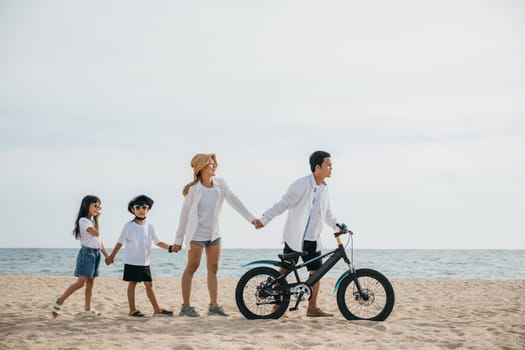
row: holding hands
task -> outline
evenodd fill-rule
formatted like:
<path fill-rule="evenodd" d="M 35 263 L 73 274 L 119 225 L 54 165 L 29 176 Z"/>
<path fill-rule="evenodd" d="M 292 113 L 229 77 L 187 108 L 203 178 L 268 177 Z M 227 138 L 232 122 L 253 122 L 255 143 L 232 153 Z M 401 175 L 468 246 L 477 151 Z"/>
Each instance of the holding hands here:
<path fill-rule="evenodd" d="M 106 265 L 110 265 L 114 263 L 114 257 L 110 255 L 111 256 L 107 256 L 105 259 L 105 261 Z"/>
<path fill-rule="evenodd" d="M 264 225 L 260 220 L 261 219 L 253 219 L 251 223 L 253 224 L 256 229 L 259 229 L 265 226 Z"/>

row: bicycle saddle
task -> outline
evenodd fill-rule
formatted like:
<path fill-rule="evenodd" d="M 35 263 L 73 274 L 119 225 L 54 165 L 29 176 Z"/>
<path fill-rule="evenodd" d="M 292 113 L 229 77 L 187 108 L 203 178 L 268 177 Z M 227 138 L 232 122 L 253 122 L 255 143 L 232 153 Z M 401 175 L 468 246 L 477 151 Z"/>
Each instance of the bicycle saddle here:
<path fill-rule="evenodd" d="M 278 257 L 282 260 L 280 261 L 287 260 L 293 260 L 298 258 L 298 257 L 307 255 L 307 253 L 305 252 L 292 252 L 290 253 L 282 254 L 278 254 Z"/>

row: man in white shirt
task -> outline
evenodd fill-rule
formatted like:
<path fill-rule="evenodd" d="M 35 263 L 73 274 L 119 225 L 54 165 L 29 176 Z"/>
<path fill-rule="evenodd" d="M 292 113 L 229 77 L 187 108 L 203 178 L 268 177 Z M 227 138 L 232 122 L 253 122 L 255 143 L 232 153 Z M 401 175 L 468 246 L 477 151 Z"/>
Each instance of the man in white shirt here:
<path fill-rule="evenodd" d="M 260 228 L 268 224 L 272 219 L 288 210 L 288 214 L 283 233 L 284 253 L 297 252 L 308 252 L 306 256 L 302 257 L 303 261 L 307 261 L 321 255 L 322 244 L 320 237 L 323 221 L 337 231 L 337 221 L 331 210 L 328 189 L 325 179 L 331 176 L 332 166 L 331 154 L 323 151 L 316 151 L 310 157 L 311 174 L 298 179 L 291 184 L 283 197 L 269 209 L 262 216 L 255 224 L 256 228 Z M 319 291 L 320 281 L 313 286 L 312 296 L 309 303 L 306 315 L 310 317 L 326 317 L 334 315 L 325 312 L 318 307 L 317 302 Z M 311 275 L 321 266 L 321 258 L 306 266 Z"/>

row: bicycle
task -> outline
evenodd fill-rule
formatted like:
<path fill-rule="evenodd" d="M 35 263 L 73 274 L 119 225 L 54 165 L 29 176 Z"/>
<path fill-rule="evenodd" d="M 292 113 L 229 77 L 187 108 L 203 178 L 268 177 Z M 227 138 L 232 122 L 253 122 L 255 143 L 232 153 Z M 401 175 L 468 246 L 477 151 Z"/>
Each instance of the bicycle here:
<path fill-rule="evenodd" d="M 293 261 L 305 253 L 295 252 L 287 254 L 277 254 L 281 261 L 263 260 L 249 262 L 245 267 L 256 265 L 271 265 L 287 270 L 283 273 L 271 267 L 263 266 L 256 267 L 246 272 L 237 283 L 235 293 L 237 307 L 246 319 L 277 319 L 284 314 L 294 297 L 296 302 L 288 311 L 296 311 L 300 302 L 311 299 L 313 286 L 342 258 L 349 268 L 340 276 L 335 285 L 334 292 L 337 296 L 337 304 L 340 311 L 347 320 L 361 320 L 384 321 L 393 310 L 395 299 L 393 287 L 388 279 L 378 271 L 367 268 L 355 269 L 353 265 L 353 232 L 347 229 L 346 225 L 337 225 L 340 231 L 333 233 L 337 243 L 337 248 L 325 254 L 297 265 Z M 330 256 L 315 273 L 311 274 L 306 281 L 301 281 L 298 271 L 317 259 L 321 259 Z M 344 234 L 350 234 L 346 246 L 351 242 L 351 259 L 349 259 L 340 237 Z M 297 282 L 289 283 L 286 278 L 292 274 Z"/>

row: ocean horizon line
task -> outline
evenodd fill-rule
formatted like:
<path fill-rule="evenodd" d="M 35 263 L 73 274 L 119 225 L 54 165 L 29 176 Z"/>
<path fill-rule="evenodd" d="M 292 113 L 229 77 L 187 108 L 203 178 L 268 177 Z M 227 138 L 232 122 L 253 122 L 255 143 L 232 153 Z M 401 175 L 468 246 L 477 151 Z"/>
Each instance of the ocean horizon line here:
<path fill-rule="evenodd" d="M 525 247 L 523 248 L 354 248 L 354 250 L 383 250 L 388 251 L 411 250 L 431 251 L 450 250 L 459 251 L 463 250 L 474 251 L 525 251 Z M 222 250 L 282 250 L 282 247 L 223 247 Z M 18 247 L 0 247 L 0 249 L 78 249 L 81 247 Z M 154 249 L 162 250 L 164 249 L 154 246 L 151 248 Z M 111 251 L 114 247 L 106 247 L 107 251 Z M 327 250 L 336 249 L 331 247 L 329 248 L 323 248 L 323 250 Z"/>
<path fill-rule="evenodd" d="M 389 276 L 399 278 L 407 277 L 414 278 L 440 278 L 525 279 L 525 267 L 521 263 L 525 256 L 525 250 L 520 249 L 372 249 L 359 248 L 354 250 L 352 259 L 356 268 L 373 268 Z M 79 248 L 0 248 L 0 274 L 15 274 L 19 273 L 65 275 L 72 274 Z M 223 248 L 221 255 L 221 265 L 220 272 L 222 277 L 238 277 L 245 273 L 245 264 L 257 260 L 278 260 L 277 255 L 283 251 L 278 248 Z M 187 262 L 188 253 L 170 254 L 165 250 L 157 248 L 151 251 L 151 264 L 157 276 L 169 276 L 182 274 Z M 103 274 L 118 275 L 122 273 L 125 254 L 119 254 L 116 263 L 110 266 L 102 265 Z M 328 274 L 333 277 L 338 276 L 347 270 L 347 265 L 342 262 L 336 265 Z M 206 268 L 202 268 L 195 274 L 205 276 Z"/>

